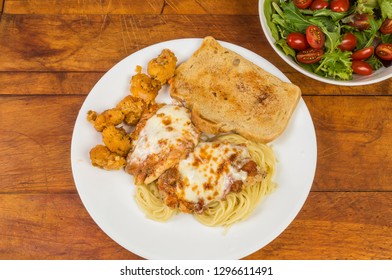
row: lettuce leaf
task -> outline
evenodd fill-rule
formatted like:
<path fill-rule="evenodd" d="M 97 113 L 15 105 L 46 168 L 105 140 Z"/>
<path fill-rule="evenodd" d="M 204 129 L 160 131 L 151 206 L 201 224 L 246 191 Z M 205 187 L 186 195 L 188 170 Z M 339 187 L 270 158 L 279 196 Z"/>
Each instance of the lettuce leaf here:
<path fill-rule="evenodd" d="M 352 71 L 351 52 L 347 51 L 343 52 L 338 48 L 333 51 L 325 54 L 324 55 L 319 67 L 314 71 L 318 74 L 327 77 L 335 79 L 344 80 L 348 80 L 352 79 Z"/>
<path fill-rule="evenodd" d="M 392 1 L 390 0 L 377 0 L 381 11 L 382 20 L 383 19 L 387 18 L 392 19 Z"/>

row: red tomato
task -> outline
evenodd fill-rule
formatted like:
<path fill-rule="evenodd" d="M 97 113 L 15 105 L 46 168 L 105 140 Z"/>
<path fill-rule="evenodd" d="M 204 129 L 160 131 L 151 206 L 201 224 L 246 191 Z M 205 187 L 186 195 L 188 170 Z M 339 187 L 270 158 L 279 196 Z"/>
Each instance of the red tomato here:
<path fill-rule="evenodd" d="M 383 43 L 379 45 L 378 45 L 376 49 L 376 55 L 382 59 L 384 60 L 388 60 L 388 61 L 392 60 L 392 44 L 390 43 Z"/>
<path fill-rule="evenodd" d="M 354 73 L 361 75 L 368 75 L 372 74 L 373 71 L 371 65 L 363 61 L 353 61 L 352 64 L 352 68 Z"/>
<path fill-rule="evenodd" d="M 330 3 L 330 7 L 333 12 L 345 12 L 349 9 L 350 5 L 349 0 L 332 0 Z"/>
<path fill-rule="evenodd" d="M 312 1 L 313 0 L 293 0 L 294 4 L 300 9 L 305 9 L 309 7 L 311 5 Z"/>
<path fill-rule="evenodd" d="M 328 7 L 329 6 L 329 2 L 326 0 L 314 0 L 311 5 L 310 8 L 312 10 L 320 10 Z"/>
<path fill-rule="evenodd" d="M 315 63 L 321 60 L 323 54 L 324 54 L 322 49 L 317 49 L 309 48 L 309 49 L 298 52 L 297 56 L 296 57 L 299 62 L 306 64 L 310 64 Z"/>
<path fill-rule="evenodd" d="M 306 38 L 308 42 L 311 47 L 316 49 L 321 48 L 323 47 L 325 39 L 324 35 L 320 29 L 317 26 L 311 25 L 307 27 L 306 32 Z"/>
<path fill-rule="evenodd" d="M 370 28 L 369 17 L 369 15 L 365 14 L 355 14 L 353 18 L 353 21 L 347 24 L 356 28 L 361 31 L 365 30 Z"/>
<path fill-rule="evenodd" d="M 350 51 L 354 49 L 356 45 L 357 41 L 357 40 L 356 36 L 351 33 L 346 33 L 343 37 L 341 44 L 338 47 L 343 51 Z"/>
<path fill-rule="evenodd" d="M 351 56 L 352 60 L 364 60 L 370 57 L 374 52 L 374 47 L 372 46 L 370 47 L 369 47 L 353 52 Z"/>
<path fill-rule="evenodd" d="M 308 48 L 309 46 L 309 45 L 304 34 L 297 32 L 293 32 L 295 33 L 290 33 L 287 37 L 287 42 L 290 47 L 296 50 L 303 50 Z"/>
<path fill-rule="evenodd" d="M 392 19 L 386 18 L 383 22 L 380 28 L 381 33 L 386 34 L 391 34 L 392 32 Z"/>

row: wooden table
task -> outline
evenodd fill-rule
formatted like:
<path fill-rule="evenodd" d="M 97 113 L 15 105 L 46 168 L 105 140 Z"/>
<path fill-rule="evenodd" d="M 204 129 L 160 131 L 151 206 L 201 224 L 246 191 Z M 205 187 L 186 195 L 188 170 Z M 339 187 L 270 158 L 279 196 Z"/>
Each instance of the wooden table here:
<path fill-rule="evenodd" d="M 392 259 L 392 80 L 368 86 L 352 87 L 332 86 L 308 78 L 297 72 L 275 54 L 263 34 L 259 21 L 257 0 L 246 1 L 234 0 L 168 0 L 98 1 L 2 0 L 3 4 L 0 19 L 0 259 L 141 259 L 111 240 L 95 223 L 84 208 L 74 185 L 70 161 L 70 147 L 73 128 L 79 110 L 87 94 L 104 73 L 120 60 L 141 48 L 163 41 L 180 38 L 213 36 L 218 39 L 240 45 L 257 53 L 273 63 L 294 83 L 300 85 L 304 99 L 311 113 L 317 134 L 318 160 L 316 175 L 310 194 L 302 210 L 286 230 L 274 241 L 244 259 Z"/>

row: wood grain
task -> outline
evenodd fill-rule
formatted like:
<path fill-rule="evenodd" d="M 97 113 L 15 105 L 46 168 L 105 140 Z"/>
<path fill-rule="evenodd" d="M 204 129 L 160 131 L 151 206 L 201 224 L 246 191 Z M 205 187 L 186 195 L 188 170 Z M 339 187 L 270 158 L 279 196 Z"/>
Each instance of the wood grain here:
<path fill-rule="evenodd" d="M 108 237 L 93 221 L 82 204 L 77 194 L 47 195 L 36 195 L 26 194 L 20 195 L 0 194 L 0 232 L 0 259 L 120 259 L 127 258 L 138 259 L 141 258 L 125 250 Z"/>
<path fill-rule="evenodd" d="M 163 13 L 168 14 L 229 14 L 258 15 L 258 0 L 252 0 L 245 1 L 237 0 L 206 0 L 202 1 L 190 0 L 140 0 L 124 1 L 118 0 L 102 1 L 88 0 L 80 1 L 76 0 L 64 1 L 61 5 L 55 4 L 50 0 L 31 1 L 27 0 L 6 0 L 5 12 L 11 14 L 159 14 Z"/>
<path fill-rule="evenodd" d="M 3 14 L 0 29 L 0 38 L 8 38 L 0 41 L 0 81 L 3 85 L 0 89 L 1 94 L 41 94 L 64 93 L 71 94 L 87 93 L 97 80 L 98 72 L 104 73 L 122 59 L 136 51 L 153 44 L 172 39 L 195 37 L 203 37 L 209 35 L 244 47 L 262 56 L 273 63 L 277 67 L 294 83 L 300 85 L 304 95 L 392 95 L 392 81 L 386 81 L 369 86 L 353 87 L 328 86 L 305 76 L 296 71 L 283 61 L 270 47 L 263 34 L 257 16 L 163 15 L 65 15 L 58 16 L 50 15 L 15 15 Z M 82 91 L 75 90 L 75 78 L 82 77 L 86 84 L 81 86 Z M 177 33 L 170 30 L 177 30 L 179 25 L 183 27 Z M 243 26 L 247 26 L 247 32 L 243 33 Z M 32 88 L 30 80 L 35 83 L 36 87 Z"/>
<path fill-rule="evenodd" d="M 106 72 L 32 72 L 17 71 L 13 72 L 0 72 L 0 95 L 18 95 L 22 96 L 29 95 L 73 95 L 82 94 L 87 95 L 98 81 Z"/>
<path fill-rule="evenodd" d="M 263 34 L 258 14 L 258 0 L 131 0 L 70 0 L 64 1 L 42 0 L 0 0 L 0 251 L 0 259 L 142 259 L 112 240 L 96 225 L 81 202 L 72 177 L 70 154 L 73 127 L 83 101 L 97 81 L 113 66 L 122 59 L 143 48 L 167 40 L 210 36 L 247 48 L 271 62 L 294 83 L 300 86 L 314 123 L 317 137 L 318 154 L 316 175 L 310 194 L 299 214 L 281 235 L 262 249 L 244 258 L 247 259 L 392 259 L 392 98 L 392 79 L 367 86 L 347 87 L 325 84 L 306 77 L 292 68 L 275 53 Z"/>
<path fill-rule="evenodd" d="M 0 37 L 9 39 L 0 41 L 0 71 L 106 71 L 121 59 L 138 50 L 149 45 L 168 40 L 181 38 L 213 36 L 220 39 L 238 44 L 251 49 L 263 43 L 261 36 L 261 29 L 258 22 L 258 17 L 241 16 L 181 15 L 66 15 L 59 16 L 43 15 L 12 15 L 4 14 L 0 28 Z M 248 26 L 246 36 L 242 36 L 242 26 Z M 172 32 L 180 26 L 181 32 Z M 209 28 L 200 28 L 200 26 L 208 24 Z M 273 53 L 272 48 L 268 52 Z"/>
<path fill-rule="evenodd" d="M 314 97 L 305 99 L 310 111 L 315 125 L 318 142 L 318 167 L 316 173 L 316 178 L 313 188 L 317 190 L 342 190 L 347 191 L 354 190 L 391 190 L 392 174 L 392 120 L 392 100 L 388 97 Z"/>
<path fill-rule="evenodd" d="M 84 98 L 69 98 L 65 96 L 58 98 L 42 98 L 36 96 L 19 98 L 7 97 L 0 97 L 0 155 L 0 193 L 66 192 L 75 192 L 70 163 L 70 144 L 73 128 L 78 111 Z"/>
<path fill-rule="evenodd" d="M 392 237 L 390 233 L 392 229 L 392 209 L 389 204 L 392 199 L 392 192 L 382 193 L 311 192 L 301 212 L 288 228 L 278 237 L 263 249 L 246 257 L 246 259 L 392 259 Z M 81 202 L 77 194 L 0 194 L 0 229 L 0 259 L 139 259 L 140 257 L 126 250 L 118 245 L 105 234 L 91 219 Z M 372 212 L 365 206 L 372 205 Z"/>
<path fill-rule="evenodd" d="M 313 190 L 322 191 L 392 191 L 392 144 L 390 140 L 392 136 L 392 99 L 385 97 L 325 97 L 309 96 L 305 98 L 314 121 L 318 142 L 318 160 L 315 180 L 313 186 Z M 77 95 L 71 96 L 64 95 L 54 96 L 33 96 L 29 97 L 7 96 L 0 97 L 0 152 L 2 156 L 0 160 L 0 192 L 23 193 L 29 192 L 40 193 L 62 193 L 74 192 L 70 163 L 70 146 L 73 128 L 79 109 L 85 97 Z M 372 113 L 377 112 L 382 115 L 382 120 Z"/>
<path fill-rule="evenodd" d="M 261 250 L 247 257 L 247 259 L 298 259 L 298 255 L 302 259 L 392 259 L 392 237 L 390 233 L 392 224 L 390 201 L 392 197 L 392 192 L 381 193 L 377 192 L 311 192 L 304 206 L 299 214 L 286 230 L 275 240 Z"/>

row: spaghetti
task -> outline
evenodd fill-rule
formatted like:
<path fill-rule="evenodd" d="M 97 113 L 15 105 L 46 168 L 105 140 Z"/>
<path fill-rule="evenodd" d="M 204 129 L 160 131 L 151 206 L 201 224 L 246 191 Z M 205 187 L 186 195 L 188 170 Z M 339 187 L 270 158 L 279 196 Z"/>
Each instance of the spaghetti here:
<path fill-rule="evenodd" d="M 267 145 L 250 141 L 236 134 L 225 134 L 213 138 L 212 141 L 228 142 L 234 144 L 245 144 L 251 157 L 259 167 L 263 175 L 263 179 L 259 182 L 243 187 L 241 191 L 236 193 L 232 192 L 228 194 L 224 200 L 217 200 L 212 202 L 205 206 L 203 213 L 199 214 L 193 214 L 196 219 L 201 223 L 208 226 L 220 226 L 229 227 L 235 223 L 245 219 L 253 212 L 262 199 L 276 187 L 272 180 L 275 170 L 276 159 L 273 150 Z M 168 206 L 164 203 L 157 187 L 154 182 L 148 185 L 138 185 L 135 197 L 138 204 L 148 218 L 161 222 L 166 221 L 173 217 L 179 210 Z"/>

